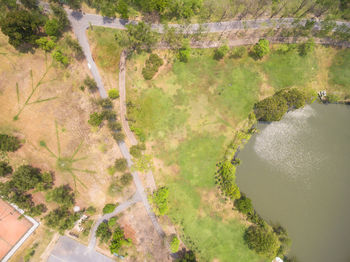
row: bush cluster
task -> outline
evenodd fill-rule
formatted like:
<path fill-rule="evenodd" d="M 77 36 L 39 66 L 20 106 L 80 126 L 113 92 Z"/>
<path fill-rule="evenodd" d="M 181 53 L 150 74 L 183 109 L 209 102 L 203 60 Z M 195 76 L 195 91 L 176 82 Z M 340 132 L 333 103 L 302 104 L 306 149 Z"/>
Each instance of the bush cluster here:
<path fill-rule="evenodd" d="M 21 145 L 19 139 L 13 136 L 12 136 L 5 134 L 0 134 L 0 151 L 11 152 L 13 152 L 19 149 Z"/>
<path fill-rule="evenodd" d="M 296 88 L 292 88 L 288 89 L 284 89 L 277 92 L 271 97 L 269 97 L 255 104 L 254 111 L 257 119 L 263 121 L 279 121 L 288 110 L 300 108 L 304 106 L 307 99 L 305 95 Z"/>
<path fill-rule="evenodd" d="M 111 88 L 108 92 L 108 97 L 111 99 L 115 99 L 119 98 L 119 91 L 117 89 L 113 88 L 112 90 Z"/>
<path fill-rule="evenodd" d="M 151 54 L 149 58 L 146 60 L 146 64 L 142 71 L 142 74 L 146 80 L 151 80 L 153 77 L 158 71 L 159 67 L 163 65 L 163 60 L 156 54 Z"/>
<path fill-rule="evenodd" d="M 169 189 L 166 187 L 162 187 L 155 191 L 150 199 L 150 202 L 154 204 L 155 208 L 155 213 L 159 215 L 165 215 L 168 211 L 168 201 Z"/>
<path fill-rule="evenodd" d="M 117 205 L 115 204 L 109 203 L 105 205 L 103 209 L 103 214 L 105 214 L 112 213 L 115 209 Z"/>
<path fill-rule="evenodd" d="M 229 50 L 229 47 L 226 45 L 224 45 L 220 47 L 215 49 L 214 52 L 214 59 L 216 60 L 220 60 L 226 55 Z"/>
<path fill-rule="evenodd" d="M 235 173 L 236 171 L 236 167 L 228 160 L 226 160 L 220 163 L 219 164 L 219 168 L 216 175 L 216 182 L 219 186 L 224 195 L 228 197 L 232 200 L 239 199 L 241 196 L 240 191 L 236 183 L 236 177 Z"/>

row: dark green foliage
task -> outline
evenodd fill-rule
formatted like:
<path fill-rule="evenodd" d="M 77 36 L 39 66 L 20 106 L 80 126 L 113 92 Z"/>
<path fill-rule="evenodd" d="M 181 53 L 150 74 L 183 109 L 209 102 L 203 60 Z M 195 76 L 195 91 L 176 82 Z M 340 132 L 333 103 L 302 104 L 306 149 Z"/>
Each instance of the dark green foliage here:
<path fill-rule="evenodd" d="M 101 115 L 104 120 L 108 120 L 110 122 L 115 122 L 117 115 L 116 117 L 116 112 L 110 109 L 106 109 L 108 110 L 103 110 L 101 113 Z"/>
<path fill-rule="evenodd" d="M 39 216 L 47 211 L 47 207 L 43 204 L 39 204 L 39 205 L 32 206 L 27 213 L 30 216 L 34 217 Z"/>
<path fill-rule="evenodd" d="M 96 231 L 96 237 L 100 238 L 100 242 L 104 243 L 108 242 L 112 235 L 112 234 L 109 228 L 107 223 L 103 222 L 98 226 L 98 227 Z"/>
<path fill-rule="evenodd" d="M 280 247 L 278 251 L 277 255 L 281 257 L 288 252 L 291 245 L 291 240 L 288 235 L 287 230 L 280 225 L 278 224 L 273 226 L 273 230 L 276 235 L 277 235 L 280 242 Z"/>
<path fill-rule="evenodd" d="M 254 212 L 248 213 L 247 218 L 248 216 L 248 220 L 257 225 L 263 228 L 266 228 L 267 226 L 267 224 L 263 218 L 254 210 L 252 211 Z"/>
<path fill-rule="evenodd" d="M 67 185 L 62 185 L 62 186 L 55 188 L 47 193 L 46 196 L 46 201 L 50 202 L 53 201 L 63 206 L 69 207 L 73 206 L 74 202 L 74 195 L 71 191 L 73 190 Z"/>
<path fill-rule="evenodd" d="M 152 79 L 154 75 L 158 72 L 159 67 L 163 65 L 163 60 L 156 54 L 151 54 L 149 58 L 146 60 L 146 64 L 142 71 L 142 73 L 145 79 L 148 80 Z"/>
<path fill-rule="evenodd" d="M 86 86 L 88 87 L 90 91 L 96 91 L 97 89 L 97 84 L 94 79 L 89 77 L 90 76 L 86 76 L 86 78 L 84 80 L 85 87 Z"/>
<path fill-rule="evenodd" d="M 55 3 L 51 3 L 50 5 L 51 11 L 52 9 L 53 14 L 58 21 L 60 30 L 62 31 L 66 29 L 70 24 L 69 20 L 68 19 L 67 15 L 64 9 L 61 5 Z"/>
<path fill-rule="evenodd" d="M 117 219 L 117 217 L 113 217 L 109 219 L 108 222 L 108 226 L 110 227 L 114 227 L 116 225 L 118 217 Z"/>
<path fill-rule="evenodd" d="M 127 160 L 123 158 L 118 158 L 117 160 L 116 158 L 114 165 L 117 171 L 123 172 L 127 169 L 128 165 L 127 164 Z"/>
<path fill-rule="evenodd" d="M 120 131 L 118 132 L 113 133 L 113 138 L 117 141 L 115 142 L 120 142 L 124 140 L 125 139 L 125 135 Z"/>
<path fill-rule="evenodd" d="M 167 214 L 168 210 L 168 201 L 169 189 L 166 187 L 162 187 L 153 193 L 153 194 L 150 200 L 155 206 L 156 213 L 159 215 L 163 215 Z"/>
<path fill-rule="evenodd" d="M 258 254 L 266 256 L 270 258 L 274 258 L 277 254 L 277 252 L 280 246 L 278 239 L 278 238 L 275 233 L 270 230 L 264 229 L 260 227 L 255 226 L 251 226 L 246 230 L 244 238 L 249 248 L 252 249 L 258 253 Z"/>
<path fill-rule="evenodd" d="M 265 39 L 260 39 L 254 46 L 252 50 L 253 56 L 258 59 L 260 59 L 262 58 L 270 52 L 269 43 L 269 41 Z"/>
<path fill-rule="evenodd" d="M 186 251 L 181 254 L 181 258 L 175 261 L 180 262 L 197 262 L 197 260 L 193 251 L 189 250 L 190 251 Z"/>
<path fill-rule="evenodd" d="M 43 181 L 43 179 L 39 169 L 33 167 L 29 165 L 22 165 L 14 172 L 12 178 L 11 183 L 12 187 L 16 189 L 16 191 L 20 192 L 24 192 L 28 190 L 33 189 L 41 182 Z"/>
<path fill-rule="evenodd" d="M 20 2 L 28 9 L 37 9 L 38 7 L 38 0 L 21 0 Z"/>
<path fill-rule="evenodd" d="M 19 139 L 13 136 L 8 135 L 4 134 L 0 134 L 0 151 L 11 152 L 13 152 L 20 148 L 21 145 Z"/>
<path fill-rule="evenodd" d="M 340 41 L 349 41 L 350 39 L 350 28 L 344 24 L 337 26 L 335 31 L 333 35 L 333 38 Z"/>
<path fill-rule="evenodd" d="M 257 119 L 263 121 L 279 121 L 283 116 L 289 109 L 302 108 L 305 104 L 306 99 L 305 95 L 295 88 L 285 89 L 281 90 L 271 97 L 269 97 L 255 104 L 255 114 Z"/>
<path fill-rule="evenodd" d="M 66 55 L 65 56 L 61 50 L 57 50 L 52 53 L 52 58 L 53 56 L 54 60 L 60 63 L 64 66 L 67 66 L 69 63 L 68 57 Z"/>
<path fill-rule="evenodd" d="M 116 10 L 120 15 L 122 19 L 128 19 L 129 15 L 128 4 L 123 0 L 119 0 L 117 3 Z"/>
<path fill-rule="evenodd" d="M 46 173 L 42 173 L 42 178 L 41 182 L 37 184 L 36 189 L 36 191 L 45 191 L 52 188 L 53 184 L 53 174 L 49 172 L 44 172 Z"/>
<path fill-rule="evenodd" d="M 69 211 L 67 207 L 60 207 L 52 211 L 46 216 L 44 218 L 45 224 L 49 227 L 59 231 L 59 233 L 63 235 L 65 230 L 73 228 L 75 222 L 79 219 L 80 215 L 80 213 L 73 213 Z"/>
<path fill-rule="evenodd" d="M 0 177 L 4 177 L 12 173 L 13 169 L 12 168 L 8 163 L 4 161 L 0 161 Z"/>
<path fill-rule="evenodd" d="M 0 24 L 2 32 L 9 37 L 9 43 L 17 48 L 26 43 L 34 45 L 36 40 L 39 38 L 40 28 L 44 24 L 40 16 L 40 15 L 29 12 L 25 10 L 14 10 L 7 13 L 4 19 L 0 20 Z"/>
<path fill-rule="evenodd" d="M 92 126 L 93 126 L 97 127 L 101 125 L 104 119 L 104 118 L 103 114 L 102 114 L 95 112 L 91 114 L 90 115 L 90 119 L 89 117 L 88 123 Z"/>
<path fill-rule="evenodd" d="M 313 39 L 309 39 L 307 42 L 300 44 L 298 48 L 299 54 L 301 56 L 305 56 L 312 52 L 314 50 L 315 44 Z"/>
<path fill-rule="evenodd" d="M 156 37 L 155 33 L 151 31 L 151 29 L 150 25 L 143 23 L 145 22 L 140 22 L 136 25 L 130 24 L 126 25 L 127 30 L 125 31 L 127 32 L 118 32 L 116 35 L 116 39 L 121 46 L 129 48 L 130 53 L 131 52 L 135 51 L 139 52 L 142 50 L 146 50 L 148 51 L 152 49 L 157 40 Z"/>
<path fill-rule="evenodd" d="M 108 127 L 110 130 L 115 132 L 116 131 L 121 131 L 122 127 L 120 123 L 116 121 L 109 121 L 108 123 Z"/>
<path fill-rule="evenodd" d="M 184 50 L 183 48 L 179 50 L 179 60 L 182 62 L 187 63 L 190 57 L 191 50 L 187 48 L 185 49 Z"/>
<path fill-rule="evenodd" d="M 113 104 L 111 99 L 107 98 L 105 99 L 101 99 L 97 101 L 97 104 L 101 106 L 101 107 L 105 109 L 109 109 L 113 107 Z"/>
<path fill-rule="evenodd" d="M 235 202 L 235 206 L 241 213 L 245 214 L 249 214 L 254 212 L 254 210 L 251 199 L 247 198 L 246 196 L 242 194 L 241 198 L 236 200 Z"/>
<path fill-rule="evenodd" d="M 103 214 L 106 214 L 111 213 L 115 210 L 116 206 L 116 204 L 108 203 L 110 204 L 106 204 L 103 209 Z"/>
<path fill-rule="evenodd" d="M 111 254 L 116 253 L 118 253 L 120 249 L 128 240 L 125 239 L 123 230 L 118 226 L 115 230 L 112 237 L 111 242 L 109 246 Z"/>
<path fill-rule="evenodd" d="M 129 173 L 125 173 L 121 176 L 120 181 L 121 185 L 124 186 L 128 186 L 131 182 L 133 179 L 132 175 Z"/>
<path fill-rule="evenodd" d="M 136 158 L 140 158 L 142 155 L 142 151 L 146 149 L 145 146 L 146 145 L 142 143 L 140 144 L 135 145 L 130 148 L 130 153 L 132 156 Z"/>
<path fill-rule="evenodd" d="M 68 35 L 68 36 L 65 37 L 65 40 L 67 44 L 72 50 L 74 53 L 76 59 L 80 60 L 84 58 L 85 57 L 81 46 L 80 46 L 79 42 Z"/>
<path fill-rule="evenodd" d="M 36 40 L 36 44 L 39 45 L 40 48 L 47 52 L 50 52 L 52 50 L 56 47 L 56 43 L 54 41 L 47 37 L 42 37 Z"/>
<path fill-rule="evenodd" d="M 215 49 L 214 52 L 214 59 L 216 60 L 220 60 L 226 55 L 229 50 L 229 47 L 226 45 L 224 45 L 220 47 Z"/>
<path fill-rule="evenodd" d="M 216 175 L 216 179 L 217 183 L 225 196 L 226 196 L 233 200 L 235 199 L 239 199 L 241 196 L 240 191 L 236 183 L 236 177 L 235 173 L 236 171 L 236 167 L 229 161 L 227 160 L 220 163 L 219 164 L 219 168 Z"/>
<path fill-rule="evenodd" d="M 45 31 L 45 33 L 50 36 L 54 36 L 57 37 L 60 33 L 60 28 L 59 23 L 57 19 L 53 18 L 54 19 L 47 20 L 45 26 L 44 25 Z"/>

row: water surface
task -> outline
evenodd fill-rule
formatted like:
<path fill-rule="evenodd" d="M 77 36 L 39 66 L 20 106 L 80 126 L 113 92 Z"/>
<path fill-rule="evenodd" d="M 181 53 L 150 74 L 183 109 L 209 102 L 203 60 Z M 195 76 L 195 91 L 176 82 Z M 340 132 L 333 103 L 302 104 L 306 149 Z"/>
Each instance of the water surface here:
<path fill-rule="evenodd" d="M 241 189 L 251 198 L 256 209 L 267 221 L 278 222 L 287 229 L 293 242 L 291 252 L 302 262 L 328 262 L 332 261 L 341 262 L 350 262 L 350 106 L 342 105 L 323 105 L 315 103 L 302 109 L 287 113 L 281 121 L 268 124 L 259 124 L 260 133 L 254 136 L 239 154 L 241 162 L 237 172 L 237 182 Z"/>

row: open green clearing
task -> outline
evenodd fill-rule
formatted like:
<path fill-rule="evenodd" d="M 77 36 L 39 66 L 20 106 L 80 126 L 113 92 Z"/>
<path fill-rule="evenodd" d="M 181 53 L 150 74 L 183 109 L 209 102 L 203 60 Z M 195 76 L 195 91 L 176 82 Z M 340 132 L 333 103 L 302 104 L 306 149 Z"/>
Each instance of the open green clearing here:
<path fill-rule="evenodd" d="M 350 52 L 349 48 L 341 51 L 333 58 L 333 62 L 330 68 L 329 74 L 330 80 L 330 84 L 334 86 L 337 89 L 344 91 L 349 97 L 350 95 Z"/>
<path fill-rule="evenodd" d="M 128 119 L 131 127 L 141 140 L 145 139 L 149 149 L 155 158 L 162 160 L 162 167 L 154 172 L 159 186 L 166 185 L 169 189 L 169 198 L 170 202 L 169 215 L 174 223 L 179 225 L 183 232 L 182 239 L 188 247 L 194 249 L 203 261 L 210 261 L 216 258 L 222 261 L 265 261 L 249 249 L 243 241 L 245 226 L 230 207 L 223 211 L 216 206 L 223 206 L 223 199 L 217 195 L 214 177 L 217 163 L 223 158 L 227 145 L 233 137 L 235 130 L 239 129 L 253 108 L 255 102 L 265 95 L 286 87 L 294 87 L 319 90 L 319 80 L 329 73 L 329 65 L 322 62 L 319 54 L 327 54 L 329 49 L 317 46 L 316 52 L 301 58 L 295 48 L 286 53 L 279 52 L 276 45 L 270 55 L 259 62 L 245 55 L 241 58 L 230 58 L 228 54 L 222 61 L 213 60 L 213 49 L 192 50 L 188 63 L 179 62 L 172 51 L 161 51 L 157 52 L 165 62 L 153 80 L 143 80 L 142 71 L 149 54 L 144 53 L 132 56 L 127 63 L 127 85 Z M 97 40 L 97 52 L 101 48 Z M 327 88 L 334 85 L 330 82 Z M 332 50 L 332 55 L 338 51 Z M 109 37 L 114 39 L 113 33 Z"/>

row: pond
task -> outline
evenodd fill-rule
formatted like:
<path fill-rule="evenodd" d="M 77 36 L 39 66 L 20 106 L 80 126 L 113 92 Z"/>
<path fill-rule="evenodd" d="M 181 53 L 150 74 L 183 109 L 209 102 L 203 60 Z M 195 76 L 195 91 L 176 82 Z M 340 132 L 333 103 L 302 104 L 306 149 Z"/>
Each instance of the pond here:
<path fill-rule="evenodd" d="M 237 172 L 237 182 L 242 192 L 252 199 L 254 206 L 259 214 L 268 221 L 277 222 L 286 228 L 292 240 L 291 255 L 295 255 L 300 262 L 327 262 L 331 261 L 344 262 L 350 261 L 350 106 L 330 104 L 326 105 L 315 103 L 313 105 L 287 113 L 281 121 L 268 124 L 259 124 L 257 128 L 261 131 L 252 138 L 238 156 L 242 160 Z"/>

